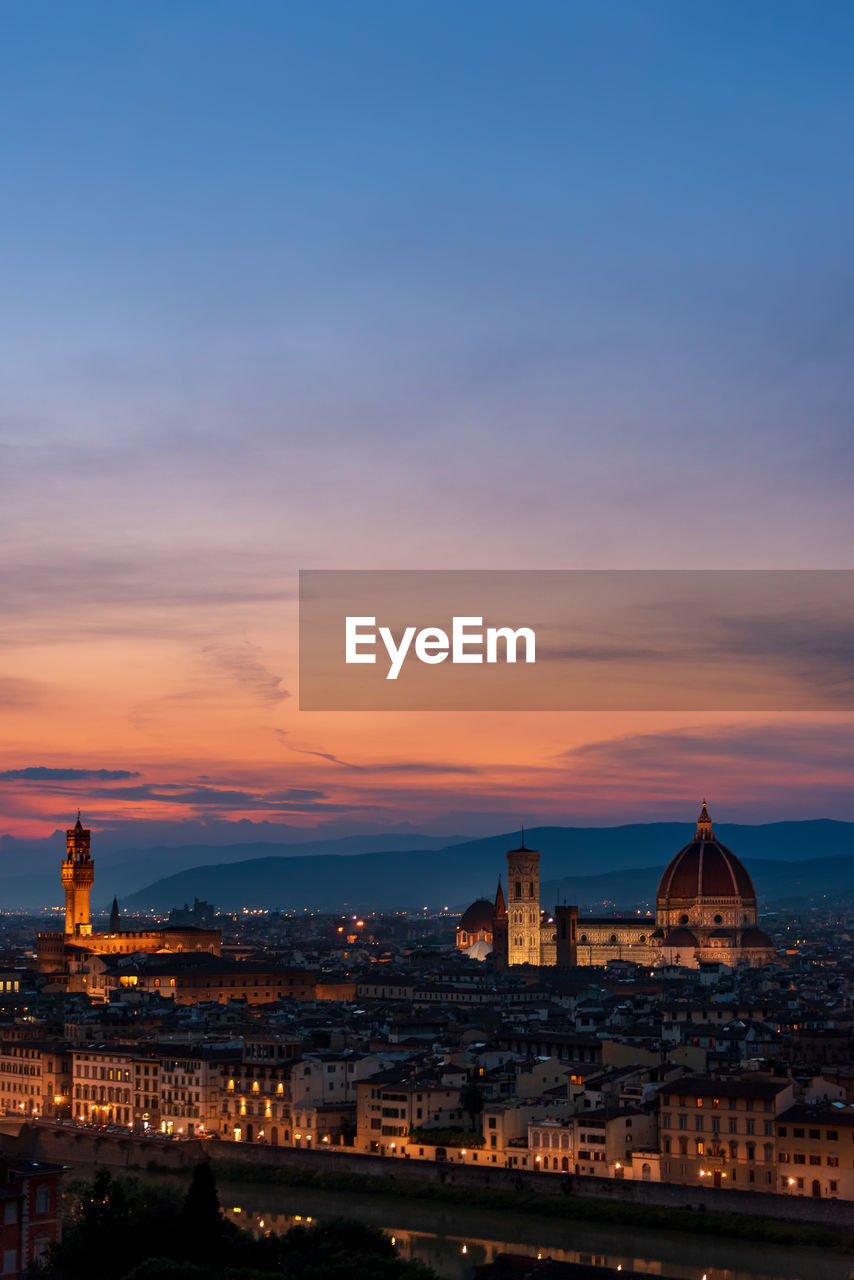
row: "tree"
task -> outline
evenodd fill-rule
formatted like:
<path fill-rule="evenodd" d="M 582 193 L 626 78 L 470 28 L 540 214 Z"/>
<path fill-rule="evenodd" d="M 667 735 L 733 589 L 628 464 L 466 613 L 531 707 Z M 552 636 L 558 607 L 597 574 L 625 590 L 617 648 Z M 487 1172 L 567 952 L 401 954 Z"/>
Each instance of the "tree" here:
<path fill-rule="evenodd" d="M 460 1090 L 460 1106 L 470 1117 L 472 1130 L 476 1130 L 478 1126 L 478 1118 L 482 1113 L 484 1105 L 484 1096 L 476 1082 L 470 1081 Z"/>
<path fill-rule="evenodd" d="M 197 1263 L 213 1261 L 220 1257 L 225 1233 L 225 1221 L 221 1211 L 214 1174 L 210 1160 L 205 1160 L 195 1166 L 189 1188 L 179 1217 L 179 1228 L 183 1253 L 190 1260 Z"/>

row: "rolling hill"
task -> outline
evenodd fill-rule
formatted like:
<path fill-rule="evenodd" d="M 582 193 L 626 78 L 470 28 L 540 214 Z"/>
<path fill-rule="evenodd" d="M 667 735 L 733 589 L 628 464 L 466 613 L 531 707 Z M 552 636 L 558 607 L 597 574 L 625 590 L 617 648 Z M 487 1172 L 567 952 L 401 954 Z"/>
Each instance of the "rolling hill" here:
<path fill-rule="evenodd" d="M 355 910 L 463 906 L 477 897 L 493 895 L 507 849 L 519 841 L 513 832 L 430 851 L 387 850 L 345 857 L 327 854 L 304 857 L 263 856 L 235 863 L 203 864 L 157 880 L 124 899 L 125 908 L 165 910 L 199 895 L 226 909 L 262 907 L 290 910 Z M 607 828 L 540 827 L 526 833 L 526 844 L 541 851 L 542 902 L 562 898 L 582 904 L 608 901 L 627 907 L 653 897 L 662 868 L 694 832 L 693 824 L 659 823 Z M 819 820 L 751 826 L 732 824 L 716 828 L 722 841 L 742 857 L 756 880 L 758 894 L 767 902 L 785 897 L 854 891 L 854 824 Z"/>

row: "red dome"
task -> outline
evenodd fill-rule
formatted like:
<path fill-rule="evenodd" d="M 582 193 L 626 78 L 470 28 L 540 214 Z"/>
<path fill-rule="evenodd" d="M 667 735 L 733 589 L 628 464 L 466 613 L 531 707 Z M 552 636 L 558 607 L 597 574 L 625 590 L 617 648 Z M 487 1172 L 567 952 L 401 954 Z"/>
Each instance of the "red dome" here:
<path fill-rule="evenodd" d="M 668 900 L 728 899 L 739 898 L 755 904 L 756 894 L 751 878 L 739 859 L 717 840 L 695 839 L 675 856 L 663 874 L 658 891 L 659 905 L 665 905 Z"/>
<path fill-rule="evenodd" d="M 492 934 L 493 928 L 493 904 L 485 899 L 479 899 L 470 905 L 461 918 L 457 928 L 469 934 L 475 934 L 482 931 Z"/>

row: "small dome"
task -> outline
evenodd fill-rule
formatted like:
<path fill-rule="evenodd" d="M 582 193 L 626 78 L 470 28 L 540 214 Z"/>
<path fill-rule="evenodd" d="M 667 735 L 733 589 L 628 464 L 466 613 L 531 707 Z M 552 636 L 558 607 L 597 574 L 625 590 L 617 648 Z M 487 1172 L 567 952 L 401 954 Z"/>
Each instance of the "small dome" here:
<path fill-rule="evenodd" d="M 458 929 L 470 934 L 475 934 L 482 931 L 492 933 L 493 927 L 493 904 L 485 899 L 479 899 L 470 905 L 464 913 L 458 925 Z"/>
<path fill-rule="evenodd" d="M 699 945 L 696 937 L 689 929 L 683 928 L 678 928 L 670 932 L 666 936 L 662 945 L 665 947 L 696 947 Z"/>

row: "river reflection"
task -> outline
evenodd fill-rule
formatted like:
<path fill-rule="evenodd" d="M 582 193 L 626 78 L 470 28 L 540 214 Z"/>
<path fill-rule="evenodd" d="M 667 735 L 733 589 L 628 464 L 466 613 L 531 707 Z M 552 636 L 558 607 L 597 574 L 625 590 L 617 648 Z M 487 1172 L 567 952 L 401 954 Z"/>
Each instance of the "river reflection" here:
<path fill-rule="evenodd" d="M 612 1225 L 563 1223 L 526 1216 L 377 1196 L 225 1182 L 220 1185 L 220 1200 L 228 1216 L 244 1228 L 281 1233 L 300 1223 L 309 1225 L 336 1217 L 355 1218 L 385 1230 L 393 1238 L 402 1257 L 421 1260 L 447 1280 L 471 1280 L 474 1267 L 493 1260 L 502 1251 L 637 1271 L 656 1276 L 695 1280 L 827 1280 L 846 1280 L 854 1267 L 854 1257 L 832 1251 L 770 1245 L 678 1233 L 659 1232 Z"/>

